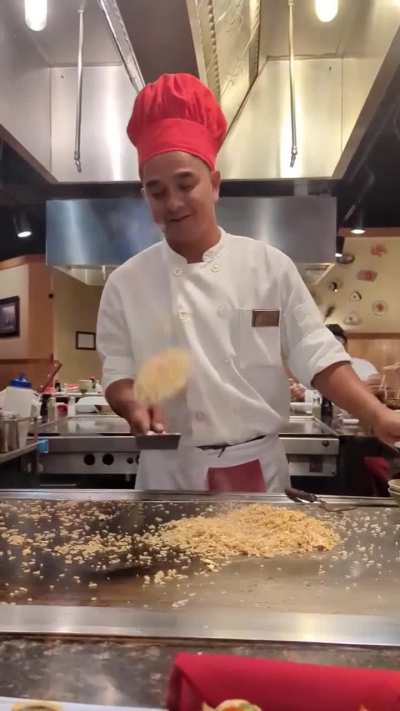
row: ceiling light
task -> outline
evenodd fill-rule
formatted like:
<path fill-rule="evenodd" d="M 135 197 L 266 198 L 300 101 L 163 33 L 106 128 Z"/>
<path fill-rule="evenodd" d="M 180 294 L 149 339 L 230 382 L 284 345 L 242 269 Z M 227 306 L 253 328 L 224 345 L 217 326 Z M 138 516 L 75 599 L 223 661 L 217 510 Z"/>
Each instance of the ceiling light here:
<path fill-rule="evenodd" d="M 16 234 L 18 238 L 27 238 L 32 236 L 32 229 L 28 219 L 25 213 L 22 212 L 14 214 L 13 219 Z"/>
<path fill-rule="evenodd" d="M 364 213 L 363 209 L 360 209 L 355 212 L 353 217 L 351 221 L 351 233 L 355 235 L 361 235 L 365 234 L 364 223 Z"/>
<path fill-rule="evenodd" d="M 47 0 L 25 0 L 25 21 L 30 30 L 37 31 L 42 31 L 46 27 L 47 21 Z"/>
<path fill-rule="evenodd" d="M 344 237 L 340 235 L 337 235 L 336 240 L 336 255 L 335 255 L 337 259 L 341 258 L 343 255 L 344 241 Z"/>
<path fill-rule="evenodd" d="M 338 12 L 338 0 L 315 0 L 315 11 L 317 16 L 320 21 L 325 23 L 330 22 L 335 18 Z"/>

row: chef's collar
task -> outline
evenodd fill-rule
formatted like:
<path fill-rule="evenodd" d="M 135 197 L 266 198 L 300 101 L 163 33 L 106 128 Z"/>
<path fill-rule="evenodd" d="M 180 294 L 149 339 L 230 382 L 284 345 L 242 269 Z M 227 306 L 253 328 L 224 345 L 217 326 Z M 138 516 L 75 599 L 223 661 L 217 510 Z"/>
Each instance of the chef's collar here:
<path fill-rule="evenodd" d="M 169 263 L 175 266 L 196 266 L 196 264 L 211 262 L 221 253 L 225 245 L 226 239 L 226 234 L 224 230 L 219 227 L 220 237 L 219 242 L 206 251 L 203 255 L 202 262 L 188 264 L 186 258 L 174 251 L 169 245 L 166 239 L 163 240 L 164 250 Z"/>

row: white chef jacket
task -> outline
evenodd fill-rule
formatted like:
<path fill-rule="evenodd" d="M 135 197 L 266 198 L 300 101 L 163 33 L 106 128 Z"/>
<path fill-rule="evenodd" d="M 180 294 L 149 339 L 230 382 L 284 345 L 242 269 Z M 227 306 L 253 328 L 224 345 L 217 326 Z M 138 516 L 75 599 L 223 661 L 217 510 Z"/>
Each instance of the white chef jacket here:
<path fill-rule="evenodd" d="M 97 337 L 98 348 L 103 364 L 103 384 L 105 389 L 116 380 L 134 377 L 144 361 L 165 348 L 177 346 L 189 349 L 192 359 L 192 376 L 186 392 L 163 408 L 166 427 L 170 432 L 182 432 L 182 447 L 244 442 L 261 435 L 277 436 L 283 423 L 289 417 L 289 389 L 284 364 L 308 387 L 315 375 L 332 364 L 351 360 L 342 346 L 323 324 L 319 311 L 292 261 L 283 253 L 262 241 L 228 234 L 221 230 L 220 242 L 203 255 L 203 262 L 191 264 L 170 248 L 165 240 L 134 256 L 110 275 L 103 292 L 98 318 Z"/>

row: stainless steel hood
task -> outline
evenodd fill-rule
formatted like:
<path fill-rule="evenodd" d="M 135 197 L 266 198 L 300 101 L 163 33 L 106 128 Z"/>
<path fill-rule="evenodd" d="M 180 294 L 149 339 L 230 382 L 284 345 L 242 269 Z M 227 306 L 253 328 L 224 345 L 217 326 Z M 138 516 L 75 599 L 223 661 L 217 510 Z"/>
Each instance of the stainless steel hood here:
<path fill-rule="evenodd" d="M 290 170 L 290 128 L 288 51 L 288 0 L 101 0 L 86 0 L 83 66 L 82 142 L 82 173 L 77 173 L 73 160 L 77 90 L 78 11 L 82 0 L 48 0 L 50 20 L 42 33 L 29 32 L 23 21 L 23 0 L 2 0 L 0 7 L 0 134 L 6 135 L 48 175 L 61 182 L 129 181 L 139 179 L 135 153 L 126 136 L 125 128 L 136 93 L 122 62 L 137 61 L 146 82 L 166 71 L 188 71 L 199 74 L 215 92 L 229 120 L 230 130 L 220 157 L 220 166 L 226 179 L 261 179 L 341 177 L 373 116 L 398 63 L 400 10 L 395 0 L 341 0 L 337 19 L 325 25 L 316 19 L 313 0 L 295 0 L 294 12 L 295 81 L 299 152 L 295 166 Z"/>
<path fill-rule="evenodd" d="M 61 267 L 71 275 L 89 284 L 103 284 L 111 269 L 161 239 L 161 235 L 151 219 L 144 200 L 140 198 L 119 199 L 75 200 L 49 201 L 47 205 L 47 261 L 49 265 Z M 336 233 L 336 199 L 328 196 L 318 197 L 239 198 L 222 198 L 218 205 L 218 221 L 229 233 L 246 235 L 265 241 L 281 249 L 306 271 L 308 263 L 318 262 L 327 265 L 334 260 Z"/>

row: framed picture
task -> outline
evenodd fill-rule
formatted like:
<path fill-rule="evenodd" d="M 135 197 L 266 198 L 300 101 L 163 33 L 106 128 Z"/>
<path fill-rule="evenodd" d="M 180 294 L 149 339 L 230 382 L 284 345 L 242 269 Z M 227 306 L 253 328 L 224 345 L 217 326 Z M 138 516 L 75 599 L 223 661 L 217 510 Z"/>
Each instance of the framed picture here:
<path fill-rule="evenodd" d="M 96 350 L 96 332 L 77 331 L 76 334 L 76 349 L 81 350 L 92 350 L 90 351 Z"/>
<path fill-rule="evenodd" d="M 20 300 L 18 296 L 0 299 L 0 338 L 13 337 L 18 337 L 20 334 Z"/>

